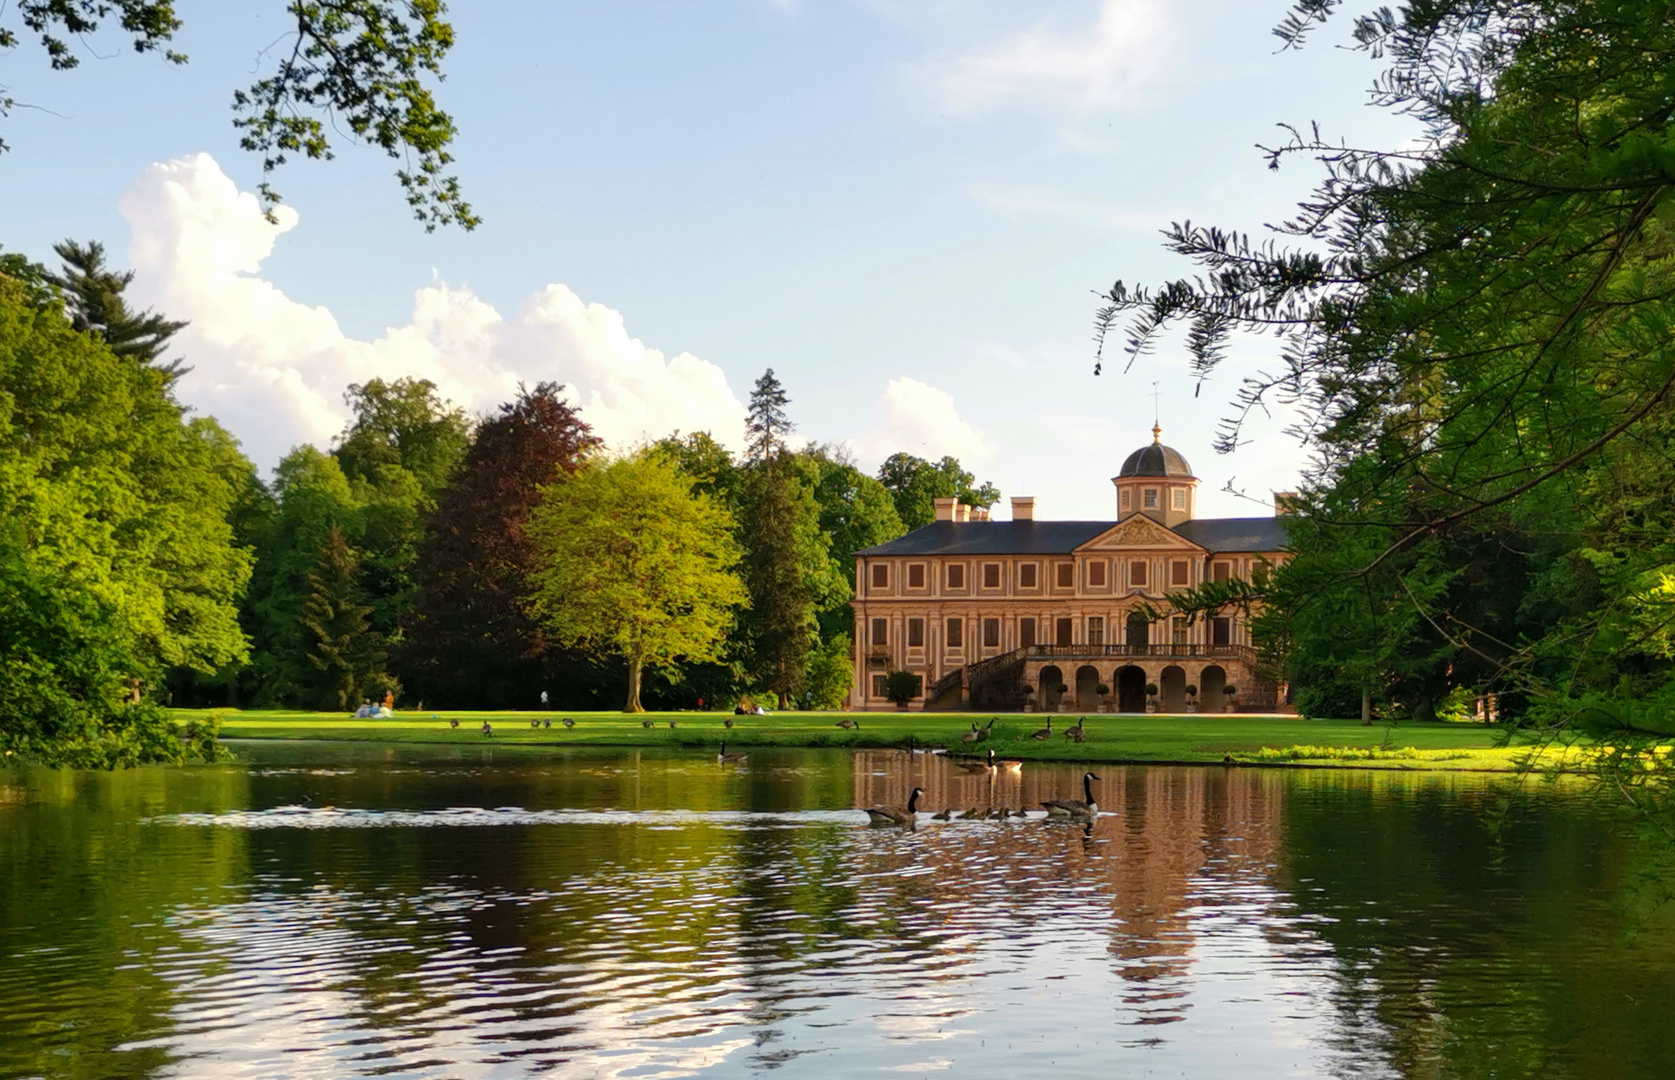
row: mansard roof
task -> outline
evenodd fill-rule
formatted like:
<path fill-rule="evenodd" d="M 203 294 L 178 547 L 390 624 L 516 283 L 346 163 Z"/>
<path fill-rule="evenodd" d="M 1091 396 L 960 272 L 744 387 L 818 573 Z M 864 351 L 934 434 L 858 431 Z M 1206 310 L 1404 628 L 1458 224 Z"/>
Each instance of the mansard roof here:
<path fill-rule="evenodd" d="M 996 555 L 1067 555 L 1118 524 L 1111 521 L 995 521 L 961 522 L 942 521 L 931 523 L 894 540 L 855 553 L 863 556 Z M 1186 520 L 1171 531 L 1210 552 L 1271 552 L 1283 549 L 1287 543 L 1282 520 L 1273 517 Z"/>

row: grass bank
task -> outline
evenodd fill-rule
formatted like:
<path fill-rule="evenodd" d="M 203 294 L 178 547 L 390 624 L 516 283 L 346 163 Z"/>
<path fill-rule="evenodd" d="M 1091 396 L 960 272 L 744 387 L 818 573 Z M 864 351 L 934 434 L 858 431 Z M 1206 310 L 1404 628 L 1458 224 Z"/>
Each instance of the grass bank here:
<path fill-rule="evenodd" d="M 1087 718 L 1084 743 L 1072 743 L 1059 733 L 1078 716 L 1053 715 L 1054 736 L 1045 742 L 1029 738 L 1049 717 L 1006 713 L 996 719 L 990 740 L 974 744 L 960 741 L 975 719 L 987 725 L 991 714 L 941 713 L 782 713 L 732 718 L 722 713 L 649 713 L 631 717 L 615 712 L 400 712 L 388 719 L 355 719 L 336 714 L 288 711 L 176 710 L 180 716 L 219 714 L 224 738 L 359 741 L 386 743 L 500 745 L 536 747 L 595 746 L 717 747 L 724 738 L 731 747 L 896 747 L 914 743 L 947 747 L 951 752 L 978 754 L 991 747 L 1006 757 L 1039 760 L 1102 762 L 1219 762 L 1229 755 L 1240 764 L 1430 770 L 1513 771 L 1533 752 L 1541 752 L 1543 764 L 1560 764 L 1563 748 L 1540 749 L 1530 736 L 1478 724 L 1436 723 L 1362 726 L 1358 721 L 1313 720 L 1292 716 L 1218 715 L 1092 715 Z M 859 728 L 839 728 L 843 719 L 859 722 Z M 480 733 L 485 719 L 493 726 L 491 736 Z M 577 721 L 573 729 L 561 725 L 564 715 Z M 544 718 L 553 721 L 550 728 L 530 726 Z"/>

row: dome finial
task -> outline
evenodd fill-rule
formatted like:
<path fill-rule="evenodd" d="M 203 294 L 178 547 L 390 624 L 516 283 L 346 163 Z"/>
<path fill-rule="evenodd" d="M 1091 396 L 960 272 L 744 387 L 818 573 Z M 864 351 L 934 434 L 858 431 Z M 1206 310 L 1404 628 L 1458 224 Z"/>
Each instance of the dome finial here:
<path fill-rule="evenodd" d="M 1159 404 L 1160 394 L 1159 383 L 1155 379 L 1153 384 L 1154 410 L 1154 426 L 1152 430 L 1154 437 L 1154 443 L 1160 443 L 1161 432 L 1160 419 L 1160 409 Z"/>
<path fill-rule="evenodd" d="M 1154 437 L 1154 443 L 1160 443 L 1161 439 L 1161 426 L 1154 421 L 1154 426 L 1152 430 Z"/>

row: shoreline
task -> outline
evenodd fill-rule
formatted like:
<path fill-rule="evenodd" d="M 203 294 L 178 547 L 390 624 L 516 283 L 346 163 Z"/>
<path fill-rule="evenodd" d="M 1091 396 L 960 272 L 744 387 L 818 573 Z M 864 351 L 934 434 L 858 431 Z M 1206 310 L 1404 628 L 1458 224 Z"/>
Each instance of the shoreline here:
<path fill-rule="evenodd" d="M 827 749 L 868 750 L 918 748 L 940 750 L 952 760 L 981 759 L 991 747 L 1001 758 L 1053 764 L 1157 765 L 1454 772 L 1513 774 L 1529 770 L 1532 752 L 1540 769 L 1563 768 L 1573 749 L 1560 745 L 1541 746 L 1531 737 L 1505 728 L 1458 723 L 1372 725 L 1259 714 L 1093 714 L 1086 717 L 1085 742 L 1062 740 L 1062 730 L 1081 717 L 1059 714 L 889 713 L 791 713 L 738 717 L 722 713 L 486 712 L 446 710 L 369 719 L 293 711 L 175 710 L 177 717 L 220 718 L 222 739 L 396 744 L 443 747 L 490 746 L 548 752 L 579 748 L 714 750 L 723 742 L 739 749 Z M 988 739 L 966 742 L 973 720 L 986 727 L 993 720 Z M 1051 715 L 1055 727 L 1051 739 L 1031 738 Z M 551 720 L 552 727 L 530 727 L 530 720 Z M 575 719 L 575 728 L 560 727 L 565 715 Z M 844 719 L 861 723 L 857 729 L 838 726 Z M 491 724 L 491 736 L 480 732 L 485 719 Z"/>

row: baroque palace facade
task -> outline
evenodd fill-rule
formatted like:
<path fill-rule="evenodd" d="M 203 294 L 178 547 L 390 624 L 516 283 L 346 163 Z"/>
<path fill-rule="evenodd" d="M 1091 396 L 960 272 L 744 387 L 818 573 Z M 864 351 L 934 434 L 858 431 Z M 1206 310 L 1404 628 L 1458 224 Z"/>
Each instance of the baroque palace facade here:
<path fill-rule="evenodd" d="M 1277 564 L 1286 558 L 1283 522 L 1277 517 L 1203 519 L 1194 516 L 1198 482 L 1182 454 L 1160 443 L 1161 428 L 1153 427 L 1154 442 L 1128 456 L 1114 480 L 1118 514 L 1116 521 L 1036 521 L 1033 498 L 1012 498 L 1012 521 L 997 521 L 952 499 L 938 499 L 934 523 L 857 554 L 854 708 L 895 708 L 882 696 L 885 673 L 905 669 L 921 676 L 923 708 L 1056 709 L 1062 704 L 1089 713 L 1106 703 L 1121 712 L 1211 710 L 1269 711 L 1277 707 L 1279 688 L 1259 670 L 1244 617 L 1234 612 L 1194 621 L 1169 614 L 1169 593 L 1207 581 L 1246 578 L 1262 563 Z M 1156 701 L 1148 699 L 1147 685 L 1159 688 Z"/>

